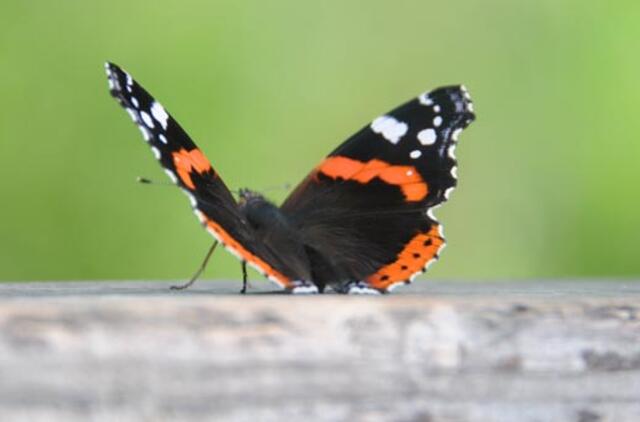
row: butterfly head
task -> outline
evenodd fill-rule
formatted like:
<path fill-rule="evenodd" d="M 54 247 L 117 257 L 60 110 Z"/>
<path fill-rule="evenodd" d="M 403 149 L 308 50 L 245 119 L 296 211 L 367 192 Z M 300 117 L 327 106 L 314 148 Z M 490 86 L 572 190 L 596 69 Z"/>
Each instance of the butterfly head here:
<path fill-rule="evenodd" d="M 266 202 L 266 200 L 262 194 L 252 191 L 246 188 L 241 188 L 238 192 L 240 206 L 245 206 L 251 203 L 256 202 Z"/>

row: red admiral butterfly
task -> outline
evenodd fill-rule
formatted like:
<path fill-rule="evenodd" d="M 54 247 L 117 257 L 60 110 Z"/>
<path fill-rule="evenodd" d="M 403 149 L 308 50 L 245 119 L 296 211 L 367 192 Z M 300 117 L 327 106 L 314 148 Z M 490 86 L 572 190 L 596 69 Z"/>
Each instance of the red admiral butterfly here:
<path fill-rule="evenodd" d="M 131 116 L 167 174 L 187 195 L 198 218 L 215 239 L 242 261 L 243 267 L 247 263 L 286 290 L 296 293 L 322 292 L 327 286 L 340 293 L 385 293 L 400 284 L 408 283 L 437 259 L 445 243 L 441 227 L 431 211 L 448 199 L 457 182 L 455 148 L 459 133 L 475 119 L 471 98 L 464 86 L 443 87 L 423 94 L 370 123 L 329 154 L 295 189 L 279 208 L 258 193 L 246 189 L 240 190 L 238 203 L 209 161 L 182 128 L 154 98 L 127 73 L 114 64 L 106 63 L 106 69 L 111 93 Z"/>

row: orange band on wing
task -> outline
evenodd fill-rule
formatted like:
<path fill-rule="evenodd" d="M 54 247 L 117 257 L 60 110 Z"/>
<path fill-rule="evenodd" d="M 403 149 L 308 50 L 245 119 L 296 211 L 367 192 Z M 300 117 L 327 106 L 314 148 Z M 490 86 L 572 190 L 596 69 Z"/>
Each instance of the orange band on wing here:
<path fill-rule="evenodd" d="M 223 246 L 239 255 L 244 260 L 266 274 L 265 275 L 285 288 L 289 288 L 293 286 L 292 280 L 276 270 L 266 262 L 246 249 L 225 230 L 217 223 L 205 217 L 206 226 L 214 233 L 217 240 L 221 242 Z"/>
<path fill-rule="evenodd" d="M 375 159 L 365 162 L 341 156 L 336 156 L 325 159 L 316 170 L 327 176 L 334 179 L 352 180 L 364 184 L 377 177 L 386 183 L 400 187 L 405 197 L 409 201 L 420 201 L 426 197 L 428 193 L 428 189 L 427 185 L 415 167 L 409 166 L 393 165 L 384 161 Z"/>
<path fill-rule="evenodd" d="M 429 261 L 435 258 L 444 243 L 444 239 L 441 237 L 438 224 L 434 224 L 427 233 L 421 233 L 412 238 L 398 255 L 396 261 L 383 267 L 374 274 L 365 279 L 372 287 L 383 290 L 396 283 L 411 279 L 411 277 L 421 271 Z"/>
<path fill-rule="evenodd" d="M 195 171 L 199 174 L 202 174 L 212 169 L 210 163 L 201 151 L 198 148 L 188 151 L 184 148 L 172 153 L 175 168 L 181 181 L 190 189 L 195 189 L 195 185 L 194 185 L 190 175 L 191 171 Z"/>

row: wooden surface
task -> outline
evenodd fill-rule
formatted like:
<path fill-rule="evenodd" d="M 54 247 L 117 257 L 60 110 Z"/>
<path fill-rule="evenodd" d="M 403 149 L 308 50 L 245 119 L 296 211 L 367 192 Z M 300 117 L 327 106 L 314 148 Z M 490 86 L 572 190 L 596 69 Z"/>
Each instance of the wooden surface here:
<path fill-rule="evenodd" d="M 422 281 L 384 297 L 350 297 L 331 295 L 300 297 L 264 293 L 267 282 L 253 281 L 254 294 L 239 296 L 240 282 L 199 282 L 186 292 L 171 292 L 163 282 L 93 282 L 0 284 L 0 421 L 174 421 L 228 420 L 233 421 L 360 421 L 640 422 L 640 281 L 577 281 L 498 284 L 494 283 L 469 284 Z"/>

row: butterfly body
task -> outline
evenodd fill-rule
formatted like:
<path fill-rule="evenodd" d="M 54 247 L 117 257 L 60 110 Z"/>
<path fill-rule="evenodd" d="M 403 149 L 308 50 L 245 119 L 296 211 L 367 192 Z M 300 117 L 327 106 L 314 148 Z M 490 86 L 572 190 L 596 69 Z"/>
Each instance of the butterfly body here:
<path fill-rule="evenodd" d="M 276 205 L 269 201 L 260 194 L 243 188 L 239 193 L 239 208 L 251 227 L 255 240 L 265 246 L 278 262 L 278 266 L 290 279 L 313 283 L 313 278 L 311 274 L 311 263 L 305 250 L 305 246 L 296 229 L 291 223 L 285 214 Z"/>
<path fill-rule="evenodd" d="M 447 199 L 457 183 L 455 149 L 460 132 L 475 119 L 469 94 L 463 86 L 444 87 L 423 94 L 386 114 L 376 118 L 328 155 L 294 190 L 279 208 L 260 194 L 247 189 L 241 190 L 237 202 L 210 162 L 181 127 L 151 95 L 118 66 L 108 63 L 106 67 L 111 93 L 131 116 L 167 174 L 189 197 L 194 211 L 203 225 L 226 249 L 285 289 L 294 292 L 321 292 L 328 286 L 334 291 L 356 293 L 387 292 L 398 285 L 408 283 L 437 258 L 445 243 L 441 227 L 432 211 Z"/>

